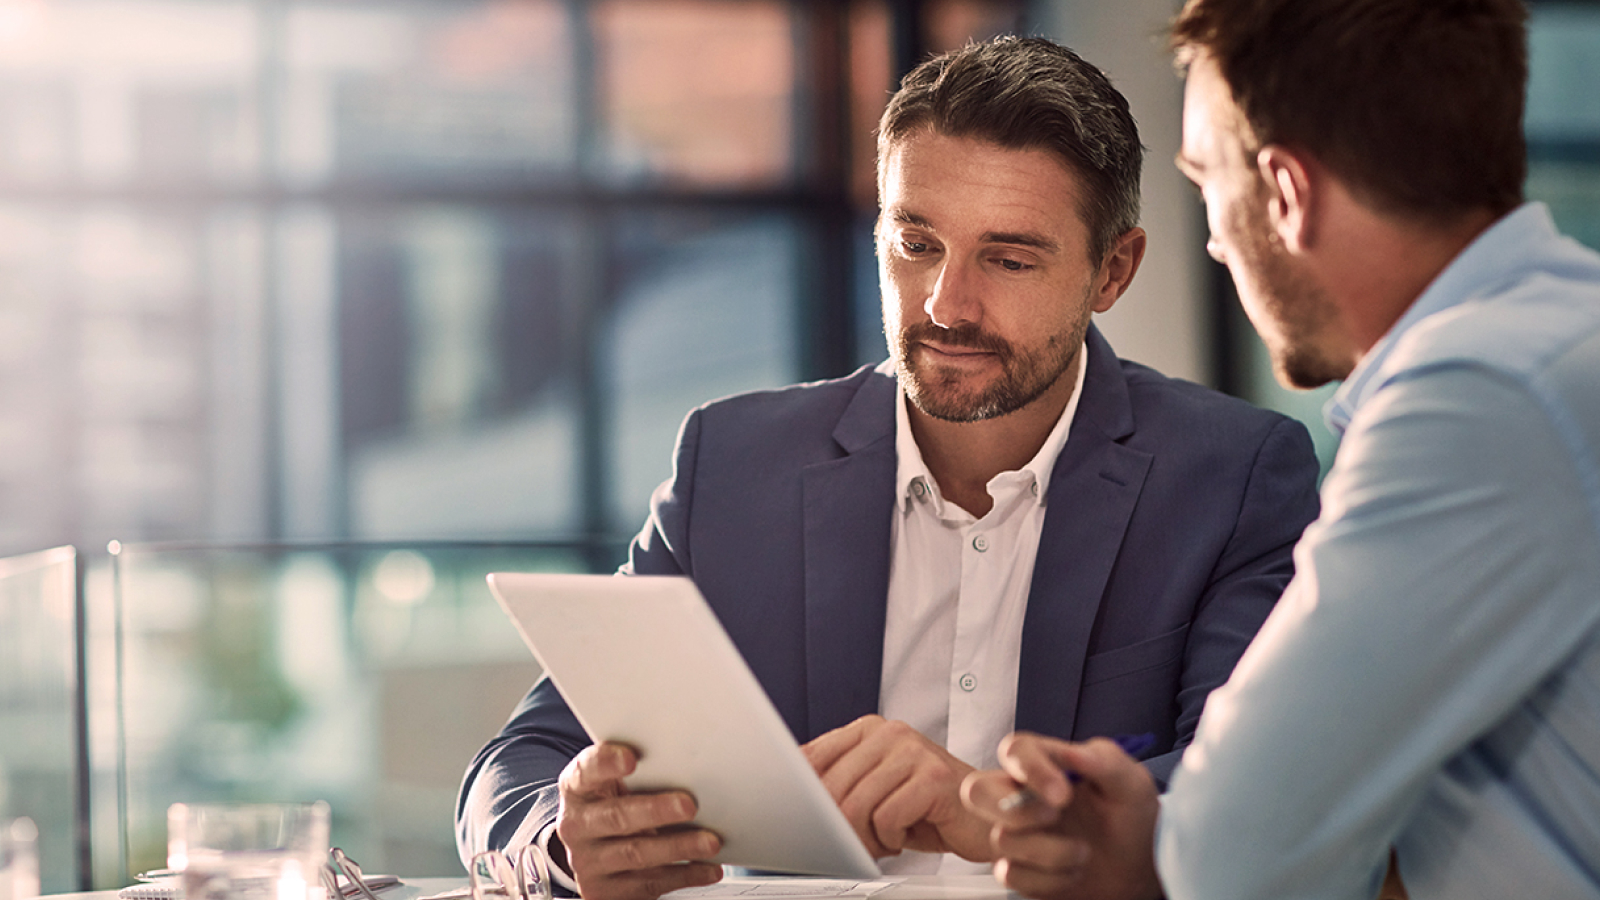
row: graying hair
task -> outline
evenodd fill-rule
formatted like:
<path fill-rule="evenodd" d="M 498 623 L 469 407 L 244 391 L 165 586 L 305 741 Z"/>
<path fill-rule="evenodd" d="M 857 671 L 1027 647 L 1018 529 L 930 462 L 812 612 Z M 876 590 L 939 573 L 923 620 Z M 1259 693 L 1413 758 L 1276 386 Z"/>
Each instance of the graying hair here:
<path fill-rule="evenodd" d="M 1090 259 L 1100 263 L 1116 239 L 1138 224 L 1143 149 L 1127 101 L 1102 72 L 1072 51 L 1046 39 L 1007 37 L 974 44 L 927 60 L 907 75 L 885 110 L 878 129 L 878 170 L 880 197 L 885 160 L 895 144 L 913 132 L 926 127 L 946 136 L 979 138 L 1009 149 L 1045 149 L 1055 153 L 1082 182 L 1083 194 L 1078 214 L 1090 231 Z"/>

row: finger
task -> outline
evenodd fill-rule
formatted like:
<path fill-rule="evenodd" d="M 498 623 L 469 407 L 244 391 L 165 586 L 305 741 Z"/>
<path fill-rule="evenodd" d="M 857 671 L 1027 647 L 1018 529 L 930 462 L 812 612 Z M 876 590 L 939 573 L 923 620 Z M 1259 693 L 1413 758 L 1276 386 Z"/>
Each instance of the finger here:
<path fill-rule="evenodd" d="M 1083 880 L 1083 870 L 1043 871 L 1015 863 L 1002 857 L 994 866 L 995 877 L 1002 885 L 1022 896 L 1044 900 L 1073 897 L 1079 893 L 1076 889 Z"/>
<path fill-rule="evenodd" d="M 845 727 L 850 731 L 841 737 L 840 743 L 847 738 L 854 742 L 840 751 L 838 742 L 832 745 L 825 752 L 837 751 L 825 770 L 819 770 L 819 775 L 837 801 L 861 787 L 866 779 L 876 779 L 865 788 L 876 797 L 882 797 L 905 780 L 907 771 L 936 746 L 909 725 L 898 720 L 885 720 L 877 716 L 867 716 Z"/>
<path fill-rule="evenodd" d="M 611 796 L 621 792 L 621 779 L 634 772 L 639 755 L 632 748 L 624 744 L 608 741 L 586 747 L 563 769 L 558 782 L 562 793 L 589 796 Z"/>
<path fill-rule="evenodd" d="M 821 780 L 863 842 L 875 856 L 898 853 L 904 846 L 905 827 L 915 820 L 878 819 L 879 805 L 912 776 L 918 756 L 916 742 L 925 740 L 907 725 L 871 716 L 874 721 L 857 720 L 859 740 L 836 758 L 821 775 Z"/>
<path fill-rule="evenodd" d="M 1071 788 L 1063 766 L 1067 766 L 1065 753 L 1072 745 L 1064 741 L 1025 732 L 1016 732 L 1002 740 L 999 750 L 999 760 L 1003 769 L 1013 780 L 1026 787 L 1039 799 L 1052 808 L 1058 809 L 1070 802 Z"/>
<path fill-rule="evenodd" d="M 1082 868 L 1089 860 L 1092 850 L 1089 841 L 1058 832 L 1038 829 L 1014 830 L 998 827 L 991 834 L 991 840 L 997 859 L 1004 859 L 1015 865 L 1036 871 L 1058 874 Z"/>
<path fill-rule="evenodd" d="M 872 791 L 859 789 L 855 780 L 860 761 L 853 754 L 835 765 L 823 778 L 823 782 L 844 816 L 873 857 L 892 855 L 899 851 L 898 844 L 888 844 L 881 840 L 872 820 L 880 796 Z"/>
<path fill-rule="evenodd" d="M 885 720 L 875 715 L 868 715 L 825 733 L 802 745 L 802 750 L 815 771 L 820 775 L 825 773 L 843 756 L 848 753 L 862 741 L 864 737 Z"/>
<path fill-rule="evenodd" d="M 1057 750 L 1060 762 L 1107 799 L 1122 801 L 1135 799 L 1154 792 L 1154 782 L 1144 766 L 1124 751 L 1114 742 L 1105 738 L 1094 738 L 1083 744 L 1064 744 Z"/>
<path fill-rule="evenodd" d="M 557 832 L 566 846 L 570 849 L 585 843 L 669 827 L 691 821 L 698 810 L 692 796 L 681 790 L 648 794 L 633 794 L 596 800 L 580 800 L 569 803 L 564 801 L 558 815 Z"/>
<path fill-rule="evenodd" d="M 910 769 L 892 760 L 875 768 L 856 784 L 840 804 L 849 820 L 861 817 L 879 844 L 892 853 L 905 849 L 907 829 L 924 819 L 932 802 L 926 785 L 918 784 Z"/>
<path fill-rule="evenodd" d="M 721 848 L 721 841 L 716 834 L 706 829 L 695 828 L 654 835 L 638 835 L 597 842 L 593 852 L 584 859 L 584 871 L 605 876 L 649 870 L 690 861 L 705 861 L 716 855 Z"/>
<path fill-rule="evenodd" d="M 579 881 L 580 895 L 588 900 L 653 900 L 670 891 L 713 884 L 720 880 L 723 874 L 720 866 L 707 863 L 691 863 L 680 865 L 669 865 L 650 869 Z"/>
<path fill-rule="evenodd" d="M 891 761 L 873 772 L 857 788 L 872 785 L 883 773 L 885 788 L 872 813 L 872 825 L 881 843 L 894 849 L 955 850 L 958 843 L 970 852 L 986 850 L 986 828 L 981 821 L 967 813 L 960 800 L 961 771 L 950 767 L 946 761 L 935 755 L 903 753 L 910 758 L 903 763 Z M 888 785 L 888 777 L 896 779 L 894 784 Z M 931 838 L 933 846 L 926 846 Z"/>
<path fill-rule="evenodd" d="M 971 812 L 985 821 L 992 823 L 1000 821 L 1007 815 L 1001 808 L 1002 801 L 1016 793 L 1022 787 L 1003 771 L 998 770 L 972 771 L 963 780 L 960 791 L 962 803 Z"/>

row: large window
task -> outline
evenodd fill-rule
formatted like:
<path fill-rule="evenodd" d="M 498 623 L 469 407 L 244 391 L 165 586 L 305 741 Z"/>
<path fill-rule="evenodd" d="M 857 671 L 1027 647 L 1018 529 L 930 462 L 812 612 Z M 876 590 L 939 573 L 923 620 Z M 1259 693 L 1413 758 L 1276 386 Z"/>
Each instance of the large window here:
<path fill-rule="evenodd" d="M 839 373 L 883 356 L 868 228 L 874 208 L 871 131 L 897 73 L 933 50 L 1020 27 L 1020 3 L 1003 0 L 0 0 L 0 556 L 66 543 L 80 546 L 0 564 L 0 706 L 0 804 L 0 818 L 26 812 L 40 821 L 46 891 L 118 886 L 162 860 L 161 811 L 173 800 L 323 797 L 335 802 L 335 837 L 371 867 L 415 875 L 456 873 L 450 804 L 463 767 L 534 677 L 531 660 L 483 589 L 483 572 L 498 568 L 607 569 L 643 516 L 650 489 L 669 473 L 673 435 L 688 408 L 726 393 Z M 122 540 L 109 568 L 99 548 Z"/>
<path fill-rule="evenodd" d="M 1019 2 L 712 0 L 8 0 L 0 5 L 0 452 L 0 552 L 122 540 L 518 539 L 580 536 L 594 541 L 598 565 L 640 520 L 650 488 L 669 473 L 672 436 L 689 407 L 729 392 L 842 373 L 882 354 L 865 224 L 872 214 L 871 129 L 897 71 L 927 51 L 1020 26 Z"/>

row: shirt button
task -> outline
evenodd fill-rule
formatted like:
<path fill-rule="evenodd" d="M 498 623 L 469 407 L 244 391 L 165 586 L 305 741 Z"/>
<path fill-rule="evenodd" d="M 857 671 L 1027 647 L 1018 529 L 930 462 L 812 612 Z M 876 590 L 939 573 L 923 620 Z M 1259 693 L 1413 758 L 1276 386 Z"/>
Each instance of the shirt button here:
<path fill-rule="evenodd" d="M 969 693 L 975 690 L 976 686 L 976 678 L 971 674 L 963 674 L 958 681 L 960 688 L 964 691 Z"/>
<path fill-rule="evenodd" d="M 915 480 L 911 486 L 912 492 L 918 497 L 923 497 L 927 491 L 926 485 L 920 480 Z"/>
<path fill-rule="evenodd" d="M 989 544 L 985 536 L 979 535 L 974 537 L 971 545 L 979 552 L 984 552 L 988 549 Z"/>
<path fill-rule="evenodd" d="M 1031 492 L 1033 496 L 1038 496 L 1039 492 L 1039 484 L 1035 482 L 1031 484 Z"/>

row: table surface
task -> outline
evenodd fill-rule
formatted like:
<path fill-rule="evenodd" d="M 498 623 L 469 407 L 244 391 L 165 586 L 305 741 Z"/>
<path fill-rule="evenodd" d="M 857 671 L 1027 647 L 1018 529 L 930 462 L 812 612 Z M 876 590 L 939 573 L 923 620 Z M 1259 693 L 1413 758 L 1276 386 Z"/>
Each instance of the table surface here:
<path fill-rule="evenodd" d="M 891 886 L 871 895 L 871 900 L 1020 900 L 1019 895 L 1008 892 L 989 875 L 965 875 L 961 876 L 914 876 L 882 879 L 894 882 Z M 406 878 L 399 885 L 379 892 L 380 900 L 415 900 L 466 886 L 465 878 Z M 48 900 L 118 900 L 117 890 L 47 895 Z M 770 884 L 774 879 L 726 879 L 729 884 L 744 882 Z M 805 879 L 792 879 L 801 883 Z"/>

